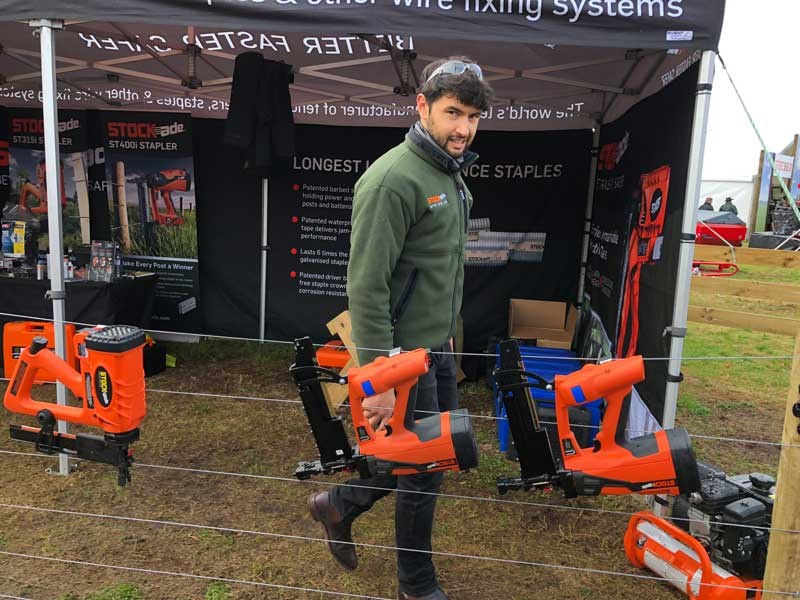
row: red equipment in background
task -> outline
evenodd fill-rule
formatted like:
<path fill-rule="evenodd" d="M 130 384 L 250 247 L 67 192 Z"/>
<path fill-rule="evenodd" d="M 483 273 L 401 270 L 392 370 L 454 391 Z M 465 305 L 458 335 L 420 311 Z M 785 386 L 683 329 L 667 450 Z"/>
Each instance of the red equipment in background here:
<path fill-rule="evenodd" d="M 745 222 L 732 213 L 717 211 L 698 211 L 698 221 L 696 227 L 696 244 L 740 247 L 747 236 L 747 226 Z"/>
<path fill-rule="evenodd" d="M 692 262 L 693 275 L 714 277 L 729 276 L 735 275 L 739 271 L 739 267 L 735 263 L 711 261 L 701 261 L 697 260 Z"/>
<path fill-rule="evenodd" d="M 34 443 L 38 451 L 48 454 L 67 453 L 83 459 L 111 464 L 118 467 L 118 484 L 123 485 L 130 480 L 129 468 L 132 461 L 129 445 L 139 439 L 139 426 L 146 413 L 143 360 L 144 332 L 137 328 L 128 326 L 110 326 L 82 330 L 73 336 L 72 343 L 79 365 L 79 371 L 47 349 L 48 340 L 43 337 L 35 337 L 27 348 L 22 351 L 4 397 L 4 405 L 10 412 L 35 416 L 42 428 L 10 425 L 10 434 L 13 439 Z M 67 406 L 33 400 L 31 390 L 37 379 L 37 373 L 43 369 L 64 384 L 80 400 L 80 406 Z M 105 433 L 103 437 L 84 434 L 63 434 L 54 430 L 57 419 L 99 428 Z"/>
<path fill-rule="evenodd" d="M 631 563 L 638 568 L 647 568 L 662 577 L 693 600 L 757 600 L 761 598 L 762 581 L 743 579 L 713 563 L 703 545 L 689 533 L 667 521 L 643 510 L 634 514 L 629 523 L 624 539 L 625 552 Z"/>
<path fill-rule="evenodd" d="M 164 170 L 145 176 L 144 180 L 148 187 L 150 207 L 152 219 L 160 225 L 173 226 L 178 226 L 184 223 L 183 217 L 176 212 L 172 199 L 172 191 L 178 191 L 185 192 L 191 189 L 191 179 L 189 173 L 182 169 Z M 159 211 L 158 201 L 159 194 L 166 210 L 165 214 Z"/>
<path fill-rule="evenodd" d="M 628 263 L 623 292 L 623 302 L 618 339 L 617 357 L 629 357 L 635 353 L 638 340 L 639 326 L 639 303 L 641 270 L 643 266 L 660 259 L 660 245 L 663 238 L 663 230 L 668 194 L 670 174 L 670 166 L 663 166 L 641 176 L 641 193 L 639 217 L 630 237 L 628 255 Z"/>

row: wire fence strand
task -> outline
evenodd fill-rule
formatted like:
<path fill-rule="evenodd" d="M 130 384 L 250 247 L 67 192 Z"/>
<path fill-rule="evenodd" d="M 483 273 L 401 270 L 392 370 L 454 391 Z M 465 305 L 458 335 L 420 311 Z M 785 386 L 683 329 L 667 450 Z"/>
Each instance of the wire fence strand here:
<path fill-rule="evenodd" d="M 524 507 L 615 515 L 626 517 L 634 516 L 635 512 L 582 506 L 565 505 L 542 502 L 535 502 L 492 497 L 402 489 L 309 479 L 301 481 L 295 477 L 243 473 L 227 471 L 142 463 L 136 462 L 136 467 L 213 476 L 238 477 L 238 478 L 330 487 L 340 486 L 371 490 L 424 495 L 453 500 L 482 501 L 502 505 L 515 505 Z M 721 526 L 768 531 L 773 531 L 791 534 L 800 534 L 800 530 L 784 529 L 722 521 L 714 521 Z M 8 455 L 38 458 L 53 458 L 40 453 L 27 453 L 4 450 L 0 450 L 0 455 Z M 672 520 L 690 523 L 700 523 L 704 520 L 688 517 L 672 517 Z M 70 456 L 72 460 L 84 462 L 80 459 Z"/>
<path fill-rule="evenodd" d="M 0 551 L 0 555 L 11 557 L 21 558 L 97 568 L 103 568 L 148 574 L 196 579 L 208 581 L 217 581 L 234 584 L 249 585 L 266 588 L 316 593 L 341 597 L 355 598 L 367 600 L 393 600 L 385 597 L 365 595 L 314 588 L 310 588 L 240 579 L 169 571 L 91 562 L 74 559 L 68 559 L 27 554 L 5 551 Z"/>
<path fill-rule="evenodd" d="M 683 580 L 637 573 L 627 573 L 605 569 L 601 569 L 506 558 L 474 555 L 459 553 L 398 547 L 389 545 L 358 542 L 338 542 L 345 545 L 380 550 L 411 552 L 446 558 L 452 558 L 470 560 L 507 565 L 526 566 L 598 575 L 633 578 L 642 580 L 679 582 Z M 216 531 L 227 533 L 245 534 L 298 541 L 309 541 L 329 544 L 325 538 L 230 528 L 173 521 L 148 519 L 115 515 L 107 515 L 18 505 L 0 504 L 0 508 L 4 508 L 101 519 Z M 700 583 L 709 589 L 742 589 L 736 586 Z M 795 592 L 772 590 L 763 590 L 762 593 L 796 596 Z M 183 575 L 225 581 L 216 577 L 185 574 Z M 365 598 L 373 597 L 346 594 L 339 592 L 332 592 L 338 595 Z M 308 590 L 304 588 L 289 588 L 322 593 L 331 593 L 323 590 Z M 129 568 L 127 569 L 162 574 L 158 571 Z M 98 563 L 84 563 L 95 567 L 106 566 Z M 0 554 L 16 556 L 15 553 L 0 551 Z M 262 584 L 271 587 L 277 587 L 278 584 Z M 56 559 L 60 562 L 70 562 L 65 559 Z M 172 571 L 163 573 L 173 575 Z"/>
<path fill-rule="evenodd" d="M 269 403 L 301 405 L 302 401 L 298 399 L 288 399 L 238 395 L 232 394 L 146 388 L 145 392 L 169 395 L 190 396 L 205 398 L 219 398 L 244 401 L 255 401 Z M 795 444 L 763 440 L 694 434 L 688 433 L 689 437 L 692 438 L 734 443 L 771 446 L 780 448 L 784 447 L 795 448 L 800 448 L 800 444 Z M 507 421 L 508 417 L 470 413 L 469 417 L 472 419 L 498 421 Z M 638 429 L 628 427 L 624 428 L 627 433 L 644 434 L 652 433 L 652 430 Z M 598 425 L 571 423 L 570 428 L 598 429 Z M 420 414 L 441 414 L 436 411 L 415 410 Z M 558 425 L 554 421 L 540 420 L 541 424 L 554 426 Z M 375 407 L 374 411 L 386 410 L 390 411 L 394 409 Z M 42 382 L 43 384 L 54 385 L 54 382 Z M 11 381 L 7 378 L 0 378 L 0 381 Z"/>
<path fill-rule="evenodd" d="M 271 344 L 294 345 L 294 340 L 268 339 L 234 336 L 228 336 L 203 332 L 181 332 L 151 329 L 147 327 L 146 332 L 151 333 L 190 338 L 216 339 L 226 341 L 242 341 L 263 344 Z M 680 357 L 682 361 L 704 361 L 775 360 L 791 360 L 800 355 L 743 355 L 739 356 L 701 356 L 697 357 L 685 356 Z M 598 361 L 598 356 L 582 357 L 571 357 L 544 355 L 532 355 L 526 354 L 525 357 L 540 360 L 562 361 L 566 359 L 590 362 Z M 498 358 L 500 354 L 488 352 L 479 352 L 433 351 L 432 354 L 475 357 L 484 358 Z M 0 312 L 0 316 L 5 316 L 35 321 L 53 322 L 52 318 L 34 316 L 16 313 Z M 355 346 L 338 346 L 350 350 L 360 350 L 385 353 L 390 352 L 393 348 L 379 348 Z M 643 356 L 643 361 L 669 361 L 673 359 L 668 356 L 657 356 L 647 357 Z M 65 320 L 62 323 L 91 327 L 99 324 Z M 312 346 L 320 347 L 326 344 L 316 343 Z M 620 360 L 614 357 L 610 360 Z"/>

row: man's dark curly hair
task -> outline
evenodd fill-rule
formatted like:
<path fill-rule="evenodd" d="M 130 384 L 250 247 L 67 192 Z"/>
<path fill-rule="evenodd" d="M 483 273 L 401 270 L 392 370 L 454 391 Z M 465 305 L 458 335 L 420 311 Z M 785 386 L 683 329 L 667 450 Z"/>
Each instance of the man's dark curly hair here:
<path fill-rule="evenodd" d="M 493 97 L 492 87 L 486 82 L 480 79 L 471 71 L 467 70 L 463 73 L 458 75 L 452 74 L 441 74 L 428 81 L 430 74 L 443 64 L 452 61 L 461 61 L 467 63 L 472 63 L 476 61 L 464 56 L 453 56 L 432 62 L 425 67 L 421 74 L 422 87 L 420 91 L 430 105 L 444 95 L 454 95 L 462 104 L 475 107 L 482 111 L 486 111 L 490 107 Z"/>

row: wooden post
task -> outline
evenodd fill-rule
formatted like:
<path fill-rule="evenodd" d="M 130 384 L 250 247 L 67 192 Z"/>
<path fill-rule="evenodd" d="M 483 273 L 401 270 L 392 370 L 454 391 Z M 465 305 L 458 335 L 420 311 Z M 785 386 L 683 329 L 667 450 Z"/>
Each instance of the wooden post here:
<path fill-rule="evenodd" d="M 73 181 L 75 185 L 76 197 L 79 213 L 79 220 L 81 232 L 81 239 L 82 243 L 87 245 L 91 243 L 90 227 L 90 210 L 86 172 L 84 160 L 80 154 L 75 154 L 69 159 L 73 172 Z"/>
<path fill-rule="evenodd" d="M 800 494 L 800 422 L 800 335 L 798 335 L 795 346 L 790 386 L 785 413 L 781 452 L 777 478 L 776 493 L 763 589 L 768 591 L 790 593 L 800 596 L 800 534 L 786 532 L 786 530 L 800 531 L 800 505 L 797 500 Z M 782 600 L 786 595 L 774 593 L 764 593 L 761 600 Z"/>
<path fill-rule="evenodd" d="M 119 160 L 115 165 L 116 169 L 116 178 L 115 187 L 120 228 L 120 239 L 123 252 L 128 252 L 131 248 L 131 240 L 128 220 L 125 181 L 125 163 Z"/>

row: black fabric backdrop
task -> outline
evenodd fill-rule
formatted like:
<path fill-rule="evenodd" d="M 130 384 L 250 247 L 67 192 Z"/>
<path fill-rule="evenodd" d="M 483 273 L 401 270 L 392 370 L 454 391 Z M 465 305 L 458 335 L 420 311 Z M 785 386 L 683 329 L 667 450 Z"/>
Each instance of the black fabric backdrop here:
<path fill-rule="evenodd" d="M 192 126 L 197 204 L 203 208 L 197 212 L 201 304 L 205 320 L 204 331 L 212 334 L 251 337 L 258 337 L 260 287 L 261 203 L 261 181 L 258 177 L 243 174 L 239 155 L 221 144 L 225 122 L 221 120 L 207 119 L 194 119 Z"/>
<path fill-rule="evenodd" d="M 509 262 L 506 266 L 496 268 L 470 267 L 466 268 L 462 314 L 464 321 L 464 347 L 466 352 L 479 352 L 486 349 L 488 337 L 506 335 L 508 325 L 508 298 L 569 301 L 574 302 L 576 298 L 583 224 L 591 156 L 592 131 L 580 130 L 566 132 L 514 133 L 481 132 L 475 149 L 482 155 L 479 164 L 489 164 L 489 174 L 507 172 L 507 165 L 535 165 L 538 176 L 530 176 L 525 179 L 512 179 L 492 176 L 466 178 L 475 201 L 470 215 L 472 219 L 489 217 L 492 231 L 546 232 L 546 239 L 543 261 L 539 263 Z M 547 165 L 560 167 L 559 177 L 543 177 Z"/>
<path fill-rule="evenodd" d="M 667 88 L 637 105 L 623 117 L 603 128 L 592 222 L 592 243 L 603 246 L 609 258 L 603 259 L 599 249 L 590 247 L 586 289 L 591 295 L 591 306 L 600 316 L 613 344 L 617 342 L 622 289 L 632 220 L 638 218 L 638 198 L 641 175 L 664 165 L 670 166 L 671 170 L 663 233 L 664 239 L 660 260 L 642 266 L 640 283 L 639 318 L 640 327 L 636 352 L 646 357 L 667 357 L 669 348 L 662 336 L 664 330 L 672 321 L 684 203 L 695 98 L 694 94 L 699 66 L 695 65 Z M 667 361 L 646 361 L 646 381 L 636 386 L 640 394 L 656 418 L 660 421 L 663 415 Z M 620 238 L 616 244 L 605 242 L 597 232 L 618 233 Z M 611 282 L 612 293 L 609 297 L 602 293 L 603 281 Z M 618 149 L 614 155 L 609 148 L 620 148 L 621 141 L 625 149 L 620 159 Z"/>

